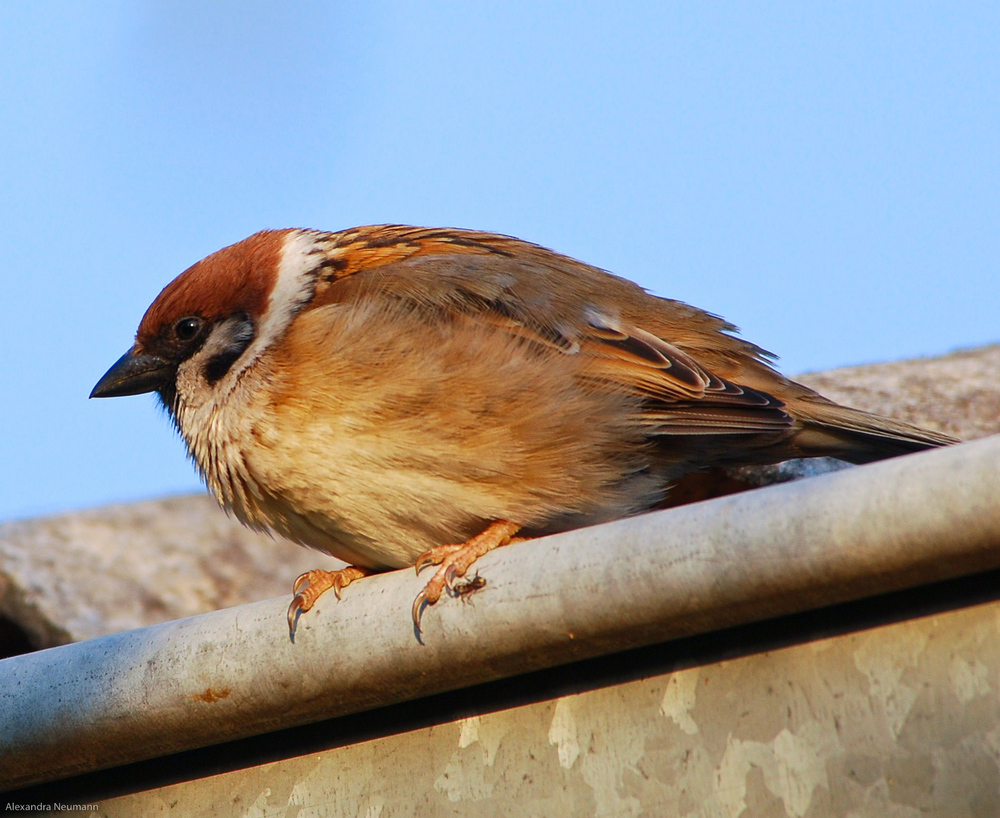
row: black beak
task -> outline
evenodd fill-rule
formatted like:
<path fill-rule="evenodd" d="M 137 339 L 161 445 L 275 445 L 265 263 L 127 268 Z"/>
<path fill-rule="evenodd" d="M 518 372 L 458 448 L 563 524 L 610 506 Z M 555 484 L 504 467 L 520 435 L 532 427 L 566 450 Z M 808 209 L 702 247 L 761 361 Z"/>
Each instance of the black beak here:
<path fill-rule="evenodd" d="M 128 396 L 152 392 L 170 383 L 174 376 L 174 364 L 158 356 L 139 352 L 133 348 L 118 360 L 97 383 L 90 394 L 90 398 Z"/>

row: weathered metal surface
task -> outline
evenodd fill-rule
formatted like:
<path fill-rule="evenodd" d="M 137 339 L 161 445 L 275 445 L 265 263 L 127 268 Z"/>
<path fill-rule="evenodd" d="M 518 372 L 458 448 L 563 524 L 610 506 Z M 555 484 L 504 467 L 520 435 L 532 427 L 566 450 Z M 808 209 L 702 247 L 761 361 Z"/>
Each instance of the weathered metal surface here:
<path fill-rule="evenodd" d="M 675 816 L 679 818 L 881 816 L 896 818 L 995 818 L 1000 812 L 1000 604 L 991 603 L 711 664 L 490 713 L 491 701 L 466 718 L 207 777 L 195 766 L 188 781 L 99 801 L 97 815 L 118 818 L 140 815 L 237 816 L 277 818 L 315 816 L 535 816 L 545 818 L 588 816 Z M 69 797 L 80 803 L 95 803 L 82 789 Z"/>
<path fill-rule="evenodd" d="M 489 584 L 465 604 L 450 598 L 425 613 L 425 644 L 418 644 L 409 625 L 409 604 L 423 581 L 407 571 L 369 578 L 350 587 L 341 602 L 328 595 L 301 623 L 297 644 L 288 641 L 281 598 L 0 661 L 0 782 L 5 786 L 42 781 L 397 702 L 621 649 L 1000 566 L 1000 437 L 980 441 L 500 549 L 482 560 L 479 570 Z"/>

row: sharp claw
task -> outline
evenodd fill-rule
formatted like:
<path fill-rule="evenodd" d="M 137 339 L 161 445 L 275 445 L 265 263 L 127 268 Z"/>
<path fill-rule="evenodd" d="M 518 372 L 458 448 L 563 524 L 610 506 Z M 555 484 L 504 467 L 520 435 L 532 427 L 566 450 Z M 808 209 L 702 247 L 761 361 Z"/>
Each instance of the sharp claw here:
<path fill-rule="evenodd" d="M 411 611 L 414 627 L 419 638 L 421 631 L 421 627 L 420 623 L 423 611 L 430 603 L 425 590 L 420 590 L 415 599 Z"/>
<path fill-rule="evenodd" d="M 287 619 L 289 630 L 290 640 L 294 643 L 298 619 L 302 611 L 300 598 L 297 594 L 290 604 L 287 613 Z"/>
<path fill-rule="evenodd" d="M 445 585 L 448 591 L 451 595 L 455 595 L 454 583 L 458 578 L 458 571 L 453 563 L 446 568 L 444 576 Z"/>
<path fill-rule="evenodd" d="M 308 585 L 309 581 L 309 572 L 305 572 L 297 577 L 293 584 L 293 594 L 298 595 L 304 585 Z"/>
<path fill-rule="evenodd" d="M 415 570 L 418 575 L 425 568 L 434 564 L 433 557 L 426 553 L 419 558 L 415 564 Z"/>

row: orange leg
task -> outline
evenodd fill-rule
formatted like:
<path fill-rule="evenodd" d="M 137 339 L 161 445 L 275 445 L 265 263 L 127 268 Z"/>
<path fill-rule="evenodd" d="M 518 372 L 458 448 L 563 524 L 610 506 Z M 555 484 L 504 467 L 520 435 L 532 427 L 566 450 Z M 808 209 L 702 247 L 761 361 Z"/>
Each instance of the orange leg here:
<path fill-rule="evenodd" d="M 518 541 L 514 536 L 521 526 L 510 522 L 501 520 L 493 523 L 478 535 L 461 544 L 443 545 L 431 549 L 419 557 L 414 566 L 418 573 L 427 565 L 437 565 L 439 568 L 423 590 L 417 595 L 412 607 L 412 616 L 416 633 L 420 635 L 420 620 L 424 608 L 437 602 L 440 598 L 445 588 L 452 591 L 456 579 L 464 575 L 468 569 L 478 558 L 496 548 Z"/>
<path fill-rule="evenodd" d="M 293 587 L 294 596 L 287 613 L 290 636 L 293 640 L 299 616 L 311 609 L 321 595 L 331 588 L 339 600 L 343 589 L 357 579 L 370 575 L 372 571 L 353 566 L 349 566 L 343 569 L 332 571 L 315 569 L 302 574 L 295 580 Z"/>

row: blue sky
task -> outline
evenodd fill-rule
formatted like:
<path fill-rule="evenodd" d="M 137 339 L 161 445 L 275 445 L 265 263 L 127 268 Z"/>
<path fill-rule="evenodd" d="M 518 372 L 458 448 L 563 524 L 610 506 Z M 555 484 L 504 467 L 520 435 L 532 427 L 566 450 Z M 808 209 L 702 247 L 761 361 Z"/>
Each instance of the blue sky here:
<path fill-rule="evenodd" d="M 11 2 L 0 3 L 0 340 L 0 520 L 199 489 L 197 477 L 153 396 L 88 402 L 90 387 L 130 344 L 138 319 L 163 285 L 200 257 L 264 227 L 305 226 L 330 230 L 376 221 L 473 227 L 518 235 L 630 277 L 652 290 L 725 315 L 750 339 L 778 353 L 785 373 L 931 354 L 1000 340 L 1000 231 L 1000 5 L 993 3 L 600 3 L 67 2 Z"/>

